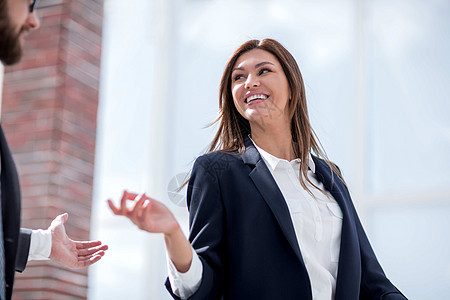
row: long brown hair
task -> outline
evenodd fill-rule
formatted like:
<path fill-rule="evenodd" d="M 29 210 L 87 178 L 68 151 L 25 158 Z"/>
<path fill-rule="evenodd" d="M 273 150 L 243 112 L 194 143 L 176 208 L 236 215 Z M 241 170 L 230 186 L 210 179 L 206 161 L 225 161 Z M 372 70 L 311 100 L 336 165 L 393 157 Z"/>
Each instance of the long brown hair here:
<path fill-rule="evenodd" d="M 226 66 L 221 80 L 219 96 L 219 114 L 216 120 L 212 124 L 219 123 L 218 130 L 207 152 L 222 151 L 237 151 L 240 153 L 245 150 L 244 139 L 250 132 L 250 124 L 237 110 L 234 104 L 231 89 L 231 74 L 234 66 L 239 57 L 244 53 L 254 49 L 259 49 L 264 50 L 274 55 L 279 60 L 289 84 L 290 90 L 289 115 L 291 120 L 292 147 L 296 157 L 300 158 L 300 182 L 303 188 L 311 193 L 306 184 L 307 182 L 314 186 L 307 176 L 309 156 L 311 150 L 316 155 L 324 160 L 329 166 L 340 178 L 344 182 L 340 173 L 336 166 L 328 160 L 325 152 L 322 148 L 318 139 L 310 124 L 307 108 L 305 90 L 302 76 L 299 68 L 294 58 L 287 49 L 282 46 L 278 41 L 271 39 L 265 39 L 261 40 L 250 40 L 241 45 L 231 56 Z"/>

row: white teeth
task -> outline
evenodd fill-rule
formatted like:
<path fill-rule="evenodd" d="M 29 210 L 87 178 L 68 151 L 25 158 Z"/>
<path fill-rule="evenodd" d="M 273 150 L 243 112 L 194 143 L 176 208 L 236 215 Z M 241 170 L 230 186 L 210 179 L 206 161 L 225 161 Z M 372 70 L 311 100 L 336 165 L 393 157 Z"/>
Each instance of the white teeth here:
<path fill-rule="evenodd" d="M 264 100 L 268 98 L 269 97 L 263 94 L 255 94 L 253 95 L 252 95 L 246 99 L 247 104 L 248 103 L 252 101 L 257 100 L 259 99 Z"/>

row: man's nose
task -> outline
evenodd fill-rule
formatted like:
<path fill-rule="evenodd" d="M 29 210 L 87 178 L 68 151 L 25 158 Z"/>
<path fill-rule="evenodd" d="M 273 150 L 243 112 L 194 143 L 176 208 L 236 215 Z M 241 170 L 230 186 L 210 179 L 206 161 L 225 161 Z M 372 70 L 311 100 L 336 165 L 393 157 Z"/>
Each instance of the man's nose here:
<path fill-rule="evenodd" d="M 30 13 L 29 13 L 28 17 L 26 21 L 26 23 L 29 27 L 31 29 L 38 29 L 40 26 L 40 22 L 38 17 L 37 16 L 35 11 L 34 11 Z"/>

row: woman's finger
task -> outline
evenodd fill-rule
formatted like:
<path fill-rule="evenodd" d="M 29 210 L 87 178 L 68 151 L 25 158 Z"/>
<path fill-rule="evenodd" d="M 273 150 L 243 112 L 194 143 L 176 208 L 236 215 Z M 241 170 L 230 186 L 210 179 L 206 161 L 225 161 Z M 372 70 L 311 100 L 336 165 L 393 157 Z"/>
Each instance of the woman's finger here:
<path fill-rule="evenodd" d="M 135 204 L 133 208 L 128 215 L 130 219 L 134 220 L 138 220 L 138 216 L 141 214 L 142 206 L 145 201 L 147 198 L 147 197 L 144 192 L 143 194 L 140 195 L 136 197 L 138 200 Z"/>
<path fill-rule="evenodd" d="M 138 219 L 140 223 L 144 223 L 146 218 L 147 218 L 149 214 L 149 210 L 152 202 L 152 199 L 148 197 L 147 197 L 145 201 L 142 204 L 138 217 Z"/>
<path fill-rule="evenodd" d="M 112 212 L 116 215 L 121 215 L 121 212 L 119 208 L 115 206 L 111 200 L 109 198 L 107 201 L 108 205 Z"/>
<path fill-rule="evenodd" d="M 134 201 L 138 194 L 129 192 L 125 190 L 124 191 L 121 200 L 121 204 L 120 209 L 122 214 L 124 215 L 128 215 L 129 211 L 129 210 L 126 203 L 129 199 L 130 200 Z"/>

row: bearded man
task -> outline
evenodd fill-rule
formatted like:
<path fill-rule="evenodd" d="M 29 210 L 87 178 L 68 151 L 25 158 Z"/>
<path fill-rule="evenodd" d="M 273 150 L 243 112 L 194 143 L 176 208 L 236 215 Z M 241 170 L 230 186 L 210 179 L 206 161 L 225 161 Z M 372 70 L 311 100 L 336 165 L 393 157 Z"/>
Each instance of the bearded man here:
<path fill-rule="evenodd" d="M 99 241 L 73 241 L 66 234 L 64 224 L 68 218 L 68 213 L 57 216 L 47 230 L 35 230 L 20 228 L 20 212 L 21 202 L 19 181 L 15 165 L 6 140 L 1 124 L 0 125 L 0 253 L 0 300 L 11 299 L 14 279 L 15 271 L 23 272 L 28 260 L 50 259 L 66 267 L 73 268 L 87 267 L 98 261 L 104 254 L 108 247 Z M 22 56 L 26 35 L 31 31 L 39 28 L 39 21 L 36 15 L 38 0 L 0 0 L 0 60 L 5 65 L 11 65 L 19 62 Z"/>

